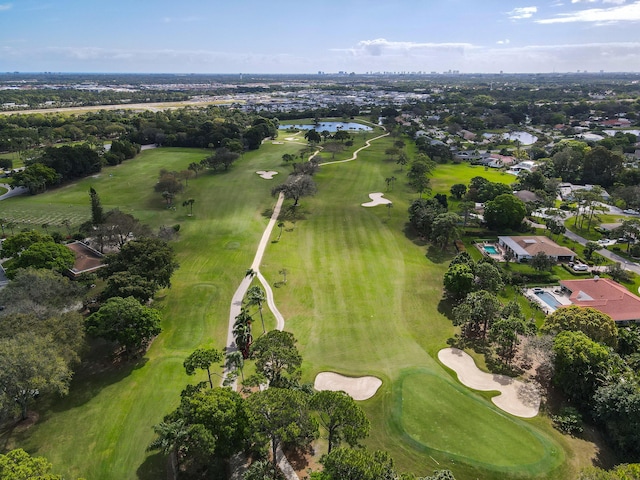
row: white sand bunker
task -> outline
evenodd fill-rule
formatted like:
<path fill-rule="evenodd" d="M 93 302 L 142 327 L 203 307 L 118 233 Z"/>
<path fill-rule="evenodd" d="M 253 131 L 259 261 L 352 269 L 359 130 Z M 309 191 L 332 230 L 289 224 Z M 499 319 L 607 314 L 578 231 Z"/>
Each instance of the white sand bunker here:
<path fill-rule="evenodd" d="M 278 174 L 278 172 L 274 171 L 259 171 L 255 172 L 262 178 L 267 179 L 273 179 L 274 176 Z"/>
<path fill-rule="evenodd" d="M 382 381 L 376 377 L 371 376 L 357 377 L 348 377 L 332 372 L 321 372 L 315 377 L 314 388 L 319 391 L 325 390 L 338 391 L 344 391 L 355 400 L 365 400 L 371 398 L 377 391 L 382 384 Z"/>
<path fill-rule="evenodd" d="M 487 391 L 496 390 L 502 393 L 492 398 L 492 402 L 501 409 L 513 415 L 525 418 L 532 418 L 538 414 L 540 403 L 540 394 L 535 384 L 523 382 L 504 375 L 486 373 L 478 369 L 474 362 L 473 358 L 466 353 L 456 348 L 448 348 L 438 351 L 438 358 L 442 363 L 456 372 L 461 383 L 468 387 L 476 390 Z"/>
<path fill-rule="evenodd" d="M 388 204 L 393 203 L 389 200 L 381 197 L 385 194 L 381 193 L 370 193 L 369 196 L 371 200 L 370 202 L 364 203 L 361 205 L 364 207 L 373 207 L 379 205 Z"/>
<path fill-rule="evenodd" d="M 283 142 L 277 141 L 273 141 L 272 144 L 275 145 L 282 145 L 285 143 Z"/>

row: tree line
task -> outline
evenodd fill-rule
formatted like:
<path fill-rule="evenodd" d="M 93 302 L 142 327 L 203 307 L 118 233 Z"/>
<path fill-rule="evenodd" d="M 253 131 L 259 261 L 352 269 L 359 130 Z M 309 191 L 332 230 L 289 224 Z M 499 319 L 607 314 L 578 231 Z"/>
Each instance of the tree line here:
<path fill-rule="evenodd" d="M 149 450 L 158 450 L 171 458 L 178 478 L 225 478 L 230 472 L 229 457 L 241 452 L 251 457 L 251 464 L 242 478 L 258 480 L 282 478 L 277 462 L 277 452 L 281 447 L 287 452 L 307 452 L 322 430 L 328 441 L 326 453 L 321 457 L 322 471 L 311 472 L 311 478 L 318 480 L 342 480 L 346 478 L 368 480 L 388 479 L 411 480 L 416 476 L 398 473 L 388 453 L 381 451 L 370 452 L 359 444 L 369 435 L 370 424 L 361 408 L 349 395 L 340 391 L 314 391 L 311 385 L 301 383 L 300 368 L 302 361 L 294 336 L 288 332 L 274 330 L 262 334 L 250 347 L 247 359 L 255 364 L 255 377 L 244 380 L 242 394 L 227 387 L 214 387 L 211 377 L 224 357 L 220 351 L 210 347 L 198 348 L 184 360 L 186 374 L 193 375 L 198 370 L 207 371 L 207 381 L 187 386 L 182 392 L 179 406 L 154 427 L 156 438 L 149 446 Z M 235 358 L 227 355 L 225 364 L 231 371 L 243 368 L 242 354 Z M 450 471 L 437 471 L 431 479 L 454 479 Z M 257 384 L 269 387 L 256 390 Z"/>
<path fill-rule="evenodd" d="M 640 353 L 640 328 L 636 325 L 618 325 L 607 315 L 593 308 L 574 306 L 559 308 L 547 317 L 539 329 L 532 319 L 526 319 L 516 299 L 503 304 L 497 295 L 504 287 L 501 271 L 489 260 L 473 261 L 467 252 L 462 252 L 453 259 L 444 277 L 444 287 L 452 321 L 460 328 L 459 345 L 474 345 L 486 354 L 488 364 L 500 367 L 489 359 L 494 354 L 509 371 L 517 354 L 524 359 L 525 364 L 535 358 L 539 364 L 534 377 L 544 387 L 561 392 L 564 399 L 562 407 L 552 415 L 556 427 L 566 433 L 580 435 L 583 419 L 598 425 L 605 433 L 611 445 L 622 458 L 635 462 L 640 460 L 639 436 L 640 428 L 640 379 L 638 372 Z"/>

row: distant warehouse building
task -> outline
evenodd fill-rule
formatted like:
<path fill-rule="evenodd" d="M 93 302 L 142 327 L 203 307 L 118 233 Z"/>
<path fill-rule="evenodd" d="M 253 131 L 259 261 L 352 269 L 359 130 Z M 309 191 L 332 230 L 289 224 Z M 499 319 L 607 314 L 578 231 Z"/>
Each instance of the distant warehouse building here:
<path fill-rule="evenodd" d="M 547 237 L 543 236 L 498 236 L 498 244 L 503 250 L 511 253 L 514 259 L 518 262 L 528 261 L 540 252 L 544 253 L 558 262 L 569 262 L 574 261 L 576 254 L 568 248 L 559 245 Z"/>

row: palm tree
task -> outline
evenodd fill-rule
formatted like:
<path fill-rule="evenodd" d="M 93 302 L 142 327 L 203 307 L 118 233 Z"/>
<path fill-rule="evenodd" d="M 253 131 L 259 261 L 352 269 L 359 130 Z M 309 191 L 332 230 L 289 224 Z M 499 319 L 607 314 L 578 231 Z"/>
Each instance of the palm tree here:
<path fill-rule="evenodd" d="M 2 237 L 6 236 L 5 235 L 5 225 L 6 219 L 2 218 L 0 218 L 0 227 L 2 231 Z"/>
<path fill-rule="evenodd" d="M 243 323 L 238 323 L 234 326 L 233 331 L 234 339 L 237 346 L 242 355 L 245 359 L 249 357 L 249 349 L 252 343 L 252 339 L 251 330 L 250 326 Z"/>
<path fill-rule="evenodd" d="M 393 207 L 393 203 L 389 202 L 391 203 L 387 203 L 388 215 L 389 219 L 390 218 L 391 212 L 391 208 Z"/>
<path fill-rule="evenodd" d="M 278 272 L 282 275 L 283 275 L 283 282 L 286 286 L 287 281 L 287 277 L 288 271 L 285 267 Z"/>
<path fill-rule="evenodd" d="M 233 351 L 226 355 L 226 359 L 225 366 L 229 371 L 234 371 L 239 370 L 242 378 L 242 382 L 244 383 L 243 367 L 244 365 L 244 358 L 243 354 L 239 351 Z"/>
<path fill-rule="evenodd" d="M 252 342 L 251 327 L 252 318 L 247 309 L 243 307 L 240 312 L 235 318 L 235 321 L 233 329 L 233 333 L 236 344 L 239 350 L 241 351 L 244 358 L 248 358 L 249 354 L 249 348 Z"/>
<path fill-rule="evenodd" d="M 277 238 L 278 242 L 280 238 L 283 230 L 283 228 L 285 225 L 286 224 L 282 221 L 278 221 L 278 222 L 277 226 L 280 228 L 279 233 Z"/>
<path fill-rule="evenodd" d="M 164 454 L 170 456 L 175 470 L 180 463 L 180 458 L 179 451 L 185 444 L 189 435 L 189 429 L 184 420 L 181 418 L 172 422 L 161 422 L 153 426 L 153 430 L 157 437 L 147 448 L 147 451 L 151 451 L 158 450 Z"/>
<path fill-rule="evenodd" d="M 193 209 L 193 205 L 195 202 L 196 201 L 192 198 L 189 199 L 183 202 L 183 207 L 187 207 L 187 205 L 190 209 L 189 217 L 190 216 L 192 216 Z"/>
<path fill-rule="evenodd" d="M 385 180 L 387 186 L 387 190 L 389 190 L 392 188 L 394 181 L 395 183 L 396 177 L 394 176 L 389 176 L 391 177 L 386 177 Z"/>
<path fill-rule="evenodd" d="M 266 333 L 266 330 L 262 310 L 262 306 L 266 298 L 264 290 L 260 287 L 254 284 L 247 292 L 247 304 L 257 306 L 260 314 L 263 329 L 263 333 Z"/>

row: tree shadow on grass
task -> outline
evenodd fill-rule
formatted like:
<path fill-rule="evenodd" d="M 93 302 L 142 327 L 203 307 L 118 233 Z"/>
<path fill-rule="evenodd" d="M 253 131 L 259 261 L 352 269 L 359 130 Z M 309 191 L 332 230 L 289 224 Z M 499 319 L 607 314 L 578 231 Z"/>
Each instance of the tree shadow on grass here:
<path fill-rule="evenodd" d="M 415 230 L 410 223 L 406 223 L 403 229 L 404 235 L 405 233 L 406 238 L 416 245 L 420 246 L 424 246 L 429 243 L 426 239 L 418 234 Z"/>
<path fill-rule="evenodd" d="M 71 383 L 68 396 L 61 398 L 52 398 L 46 413 L 42 419 L 45 420 L 49 415 L 69 410 L 81 406 L 95 397 L 105 388 L 109 386 L 117 383 L 129 376 L 132 372 L 145 366 L 148 361 L 147 357 L 133 359 L 119 363 L 114 363 L 107 357 L 101 361 L 93 359 L 81 365 L 78 369 Z"/>
<path fill-rule="evenodd" d="M 168 471 L 168 462 L 167 457 L 159 452 L 155 453 L 155 454 L 148 456 L 142 464 L 138 468 L 136 472 L 137 478 L 141 480 L 155 480 L 165 478 L 171 478 Z"/>
<path fill-rule="evenodd" d="M 438 264 L 450 261 L 452 257 L 451 253 L 436 246 L 430 245 L 427 250 L 426 257 L 434 263 Z"/>

